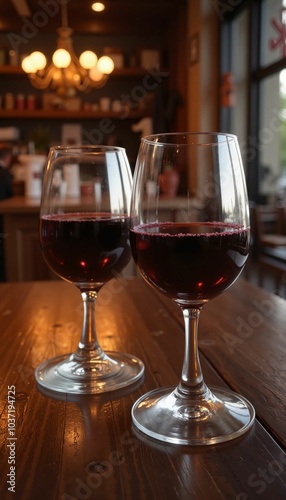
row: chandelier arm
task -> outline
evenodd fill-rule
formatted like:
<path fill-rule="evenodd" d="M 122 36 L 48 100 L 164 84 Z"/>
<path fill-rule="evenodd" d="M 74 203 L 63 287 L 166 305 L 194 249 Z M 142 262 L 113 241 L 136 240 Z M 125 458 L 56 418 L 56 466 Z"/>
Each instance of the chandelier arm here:
<path fill-rule="evenodd" d="M 102 88 L 107 82 L 109 78 L 109 75 L 103 75 L 103 77 L 98 81 L 97 82 L 90 79 L 89 80 L 89 84 L 91 87 L 98 88 Z"/>
<path fill-rule="evenodd" d="M 43 90 L 50 86 L 56 89 L 59 85 L 59 82 L 53 82 L 54 69 L 54 65 L 51 63 L 47 69 L 46 69 L 44 75 L 39 72 L 27 75 L 29 78 L 33 86 L 38 89 Z M 109 75 L 105 75 L 98 81 L 91 80 L 87 72 L 84 76 L 77 68 L 77 73 L 80 78 L 73 80 L 72 85 L 79 91 L 84 92 L 88 92 L 93 88 L 98 89 L 103 87 L 106 83 L 108 81 Z M 60 78 L 61 87 L 68 89 L 70 85 L 68 82 L 66 75 L 66 72 L 62 70 L 61 72 L 61 80 Z M 71 64 L 72 67 L 76 68 L 75 64 Z"/>
<path fill-rule="evenodd" d="M 45 84 L 44 84 L 42 79 L 40 78 L 35 74 L 29 74 L 28 76 L 32 85 L 36 88 L 42 90 L 46 88 Z"/>
<path fill-rule="evenodd" d="M 53 64 L 50 64 L 48 68 L 43 72 L 32 73 L 28 75 L 33 85 L 34 86 L 39 89 L 44 89 L 48 87 L 51 83 L 52 82 L 53 70 Z"/>
<path fill-rule="evenodd" d="M 103 87 L 106 83 L 108 79 L 108 75 L 104 75 L 102 79 L 100 81 L 96 81 L 98 82 L 92 80 L 88 77 L 84 82 L 80 84 L 76 83 L 75 86 L 79 91 L 88 92 L 93 88 L 98 89 Z"/>
<path fill-rule="evenodd" d="M 88 91 L 89 88 L 99 88 L 103 87 L 106 83 L 108 79 L 108 75 L 103 74 L 101 80 L 97 81 L 93 81 L 89 76 L 88 71 L 82 68 L 75 53 L 72 48 L 70 51 L 71 58 L 71 62 L 70 66 L 74 66 L 77 73 L 81 78 L 74 80 L 74 86 L 80 91 Z"/>

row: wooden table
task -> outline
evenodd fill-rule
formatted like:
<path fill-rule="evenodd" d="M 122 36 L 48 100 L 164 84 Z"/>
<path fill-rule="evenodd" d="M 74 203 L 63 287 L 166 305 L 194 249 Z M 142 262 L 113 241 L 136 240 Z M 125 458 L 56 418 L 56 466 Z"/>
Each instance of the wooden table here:
<path fill-rule="evenodd" d="M 286 304 L 284 300 L 255 287 L 241 279 L 228 291 L 205 306 L 202 312 L 200 326 L 201 361 L 207 383 L 231 388 L 247 397 L 256 408 L 257 420 L 249 432 L 242 437 L 229 443 L 199 448 L 160 444 L 137 434 L 132 427 L 130 410 L 133 403 L 140 395 L 156 387 L 176 384 L 181 372 L 184 342 L 181 313 L 177 306 L 154 291 L 139 278 L 123 279 L 111 282 L 101 291 L 97 309 L 98 336 L 104 349 L 125 351 L 140 357 L 145 364 L 145 377 L 138 385 L 121 392 L 95 396 L 73 397 L 45 395 L 37 388 L 34 377 L 34 368 L 45 359 L 76 349 L 82 317 L 81 299 L 76 287 L 60 281 L 9 283 L 0 285 L 0 324 L 1 346 L 0 367 L 1 389 L 1 499 L 40 500 L 73 500 L 77 499 L 134 500 L 188 499 L 199 500 L 233 499 L 237 500 L 270 499 L 281 500 L 286 498 L 286 316 Z M 8 440 L 8 394 L 10 402 L 10 418 L 15 405 L 15 440 Z M 14 458 L 16 471 L 15 494 L 8 491 L 7 476 Z M 15 387 L 15 403 L 11 404 Z M 16 448 L 7 447 L 13 442 Z"/>

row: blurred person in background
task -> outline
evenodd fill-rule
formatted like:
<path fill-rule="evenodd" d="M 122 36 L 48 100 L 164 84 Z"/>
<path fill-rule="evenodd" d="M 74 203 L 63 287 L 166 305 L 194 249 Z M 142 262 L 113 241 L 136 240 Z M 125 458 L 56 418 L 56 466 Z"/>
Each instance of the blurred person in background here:
<path fill-rule="evenodd" d="M 13 196 L 13 176 L 9 170 L 11 166 L 12 160 L 12 149 L 10 145 L 6 144 L 0 144 L 0 200 Z"/>

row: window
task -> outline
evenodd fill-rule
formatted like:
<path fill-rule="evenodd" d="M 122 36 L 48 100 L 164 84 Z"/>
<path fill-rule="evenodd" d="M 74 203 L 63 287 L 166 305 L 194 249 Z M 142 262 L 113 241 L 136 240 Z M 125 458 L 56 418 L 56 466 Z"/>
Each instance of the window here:
<path fill-rule="evenodd" d="M 259 177 L 258 190 L 259 198 L 266 202 L 274 202 L 284 198 L 284 188 L 286 169 L 286 143 L 285 139 L 286 125 L 286 68 L 286 60 L 286 2 L 281 0 L 263 0 L 261 6 L 261 44 L 260 65 L 263 69 L 259 83 L 260 108 L 259 127 Z M 270 76 L 263 74 L 266 69 Z"/>
<path fill-rule="evenodd" d="M 221 128 L 237 135 L 241 146 L 246 172 L 249 196 L 252 201 L 263 203 L 271 203 L 281 199 L 286 202 L 286 0 L 254 0 L 242 4 L 238 10 L 233 12 L 231 18 L 224 20 L 222 24 L 222 46 L 227 47 L 221 50 L 222 59 L 221 72 L 229 71 L 233 74 L 235 85 L 235 102 L 228 110 L 221 110 Z"/>
<path fill-rule="evenodd" d="M 231 48 L 232 70 L 234 78 L 234 106 L 231 115 L 231 132 L 237 136 L 239 141 L 242 145 L 241 149 L 244 165 L 245 163 L 244 152 L 245 148 L 243 146 L 247 140 L 247 107 L 248 85 L 248 10 L 245 9 L 236 17 L 232 23 L 232 38 L 233 42 Z"/>

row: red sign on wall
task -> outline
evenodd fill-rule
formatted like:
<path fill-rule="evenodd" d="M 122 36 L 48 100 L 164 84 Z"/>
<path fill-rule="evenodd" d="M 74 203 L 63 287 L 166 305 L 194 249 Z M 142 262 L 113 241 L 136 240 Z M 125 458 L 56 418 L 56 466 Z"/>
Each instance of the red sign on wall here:
<path fill-rule="evenodd" d="M 276 20 L 278 19 L 273 18 L 270 22 L 272 26 L 273 26 L 277 33 L 277 37 L 270 38 L 269 43 L 270 49 L 272 50 L 276 50 L 277 48 L 281 48 L 282 56 L 283 58 L 286 57 L 286 9 L 284 8 L 282 9 L 281 10 L 281 21 Z"/>

